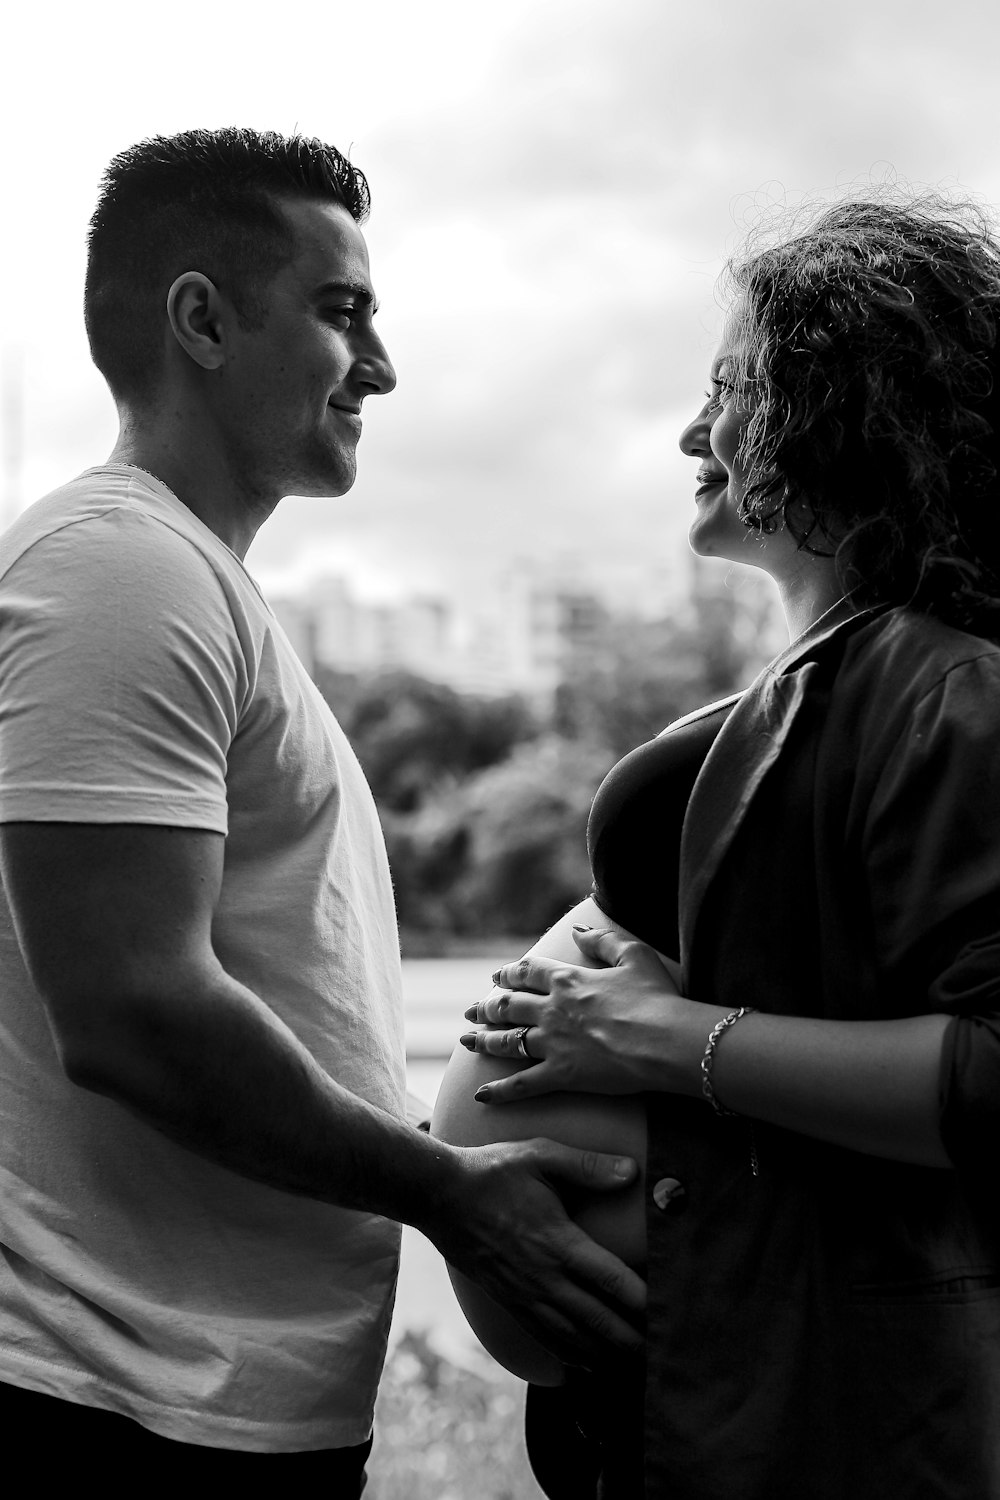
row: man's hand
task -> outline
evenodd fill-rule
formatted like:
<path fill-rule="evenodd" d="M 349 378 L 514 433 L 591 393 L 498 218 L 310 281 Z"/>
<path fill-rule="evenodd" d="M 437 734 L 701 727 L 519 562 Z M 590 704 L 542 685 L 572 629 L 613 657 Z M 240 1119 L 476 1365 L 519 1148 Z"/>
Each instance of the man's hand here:
<path fill-rule="evenodd" d="M 567 1188 L 611 1192 L 633 1182 L 638 1168 L 630 1159 L 582 1151 L 541 1140 L 453 1150 L 456 1160 L 449 1186 L 417 1224 L 451 1265 L 479 1284 L 511 1316 L 564 1363 L 592 1368 L 618 1357 L 641 1353 L 645 1285 L 641 1278 L 577 1227 L 569 1217 L 560 1196 Z"/>

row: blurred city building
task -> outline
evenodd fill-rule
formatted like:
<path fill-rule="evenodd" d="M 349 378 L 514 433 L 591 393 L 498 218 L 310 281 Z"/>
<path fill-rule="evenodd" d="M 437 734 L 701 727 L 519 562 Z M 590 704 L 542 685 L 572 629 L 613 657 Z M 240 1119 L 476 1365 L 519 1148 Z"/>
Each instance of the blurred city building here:
<path fill-rule="evenodd" d="M 403 669 L 463 692 L 488 697 L 521 692 L 543 710 L 551 705 L 558 686 L 582 663 L 600 658 L 610 622 L 619 612 L 589 585 L 559 571 L 521 564 L 500 575 L 488 598 L 472 608 L 439 598 L 419 597 L 395 603 L 372 603 L 358 598 L 344 577 L 328 576 L 315 580 L 295 596 L 272 600 L 273 608 L 305 665 L 313 675 L 321 668 L 360 674 Z M 713 613 L 724 614 L 732 636 L 752 654 L 764 641 L 768 654 L 783 644 L 781 616 L 768 583 L 746 570 L 723 569 L 693 557 L 687 577 L 676 578 L 670 596 L 670 614 L 678 623 L 696 628 Z"/>
<path fill-rule="evenodd" d="M 297 597 L 273 600 L 273 608 L 305 665 L 314 674 L 319 667 L 359 673 L 402 668 L 462 691 L 491 697 L 517 691 L 543 703 L 551 699 L 570 659 L 595 642 L 609 611 L 597 595 L 568 581 L 518 568 L 501 577 L 489 600 L 476 609 L 463 609 L 440 598 L 416 598 L 393 604 L 365 602 L 356 597 L 346 580 L 334 576 L 316 580 Z"/>

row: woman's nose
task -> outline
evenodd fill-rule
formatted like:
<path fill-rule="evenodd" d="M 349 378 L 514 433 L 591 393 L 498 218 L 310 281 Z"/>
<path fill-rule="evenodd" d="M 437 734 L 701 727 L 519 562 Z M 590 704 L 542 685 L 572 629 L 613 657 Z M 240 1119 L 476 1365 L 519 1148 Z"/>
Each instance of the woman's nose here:
<path fill-rule="evenodd" d="M 680 450 L 687 456 L 699 457 L 710 451 L 709 437 L 711 425 L 707 418 L 707 402 L 695 418 L 683 429 L 679 439 Z"/>

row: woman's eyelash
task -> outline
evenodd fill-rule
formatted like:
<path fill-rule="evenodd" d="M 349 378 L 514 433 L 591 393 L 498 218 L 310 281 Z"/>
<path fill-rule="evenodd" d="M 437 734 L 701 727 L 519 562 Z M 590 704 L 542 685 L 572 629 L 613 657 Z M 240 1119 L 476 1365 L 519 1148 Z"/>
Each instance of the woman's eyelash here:
<path fill-rule="evenodd" d="M 723 395 L 733 392 L 734 386 L 728 381 L 719 377 L 713 377 L 712 383 L 714 390 L 705 392 L 706 400 L 712 405 L 716 405 L 721 404 Z"/>

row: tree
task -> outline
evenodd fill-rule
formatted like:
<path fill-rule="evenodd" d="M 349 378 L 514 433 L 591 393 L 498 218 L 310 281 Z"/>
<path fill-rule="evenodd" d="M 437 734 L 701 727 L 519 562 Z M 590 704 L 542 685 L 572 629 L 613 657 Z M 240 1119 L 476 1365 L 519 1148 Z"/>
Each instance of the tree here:
<path fill-rule="evenodd" d="M 714 571 L 699 579 L 698 587 L 676 615 L 652 621 L 619 615 L 609 617 L 599 638 L 571 658 L 556 695 L 552 727 L 562 735 L 609 745 L 620 756 L 659 733 L 670 721 L 746 686 L 775 651 L 772 596 L 766 584 L 744 579 L 738 590 L 728 589 L 725 575 Z"/>
<path fill-rule="evenodd" d="M 414 812 L 438 784 L 453 782 L 505 759 L 517 743 L 538 733 L 538 727 L 524 700 L 514 695 L 493 699 L 461 694 L 447 686 L 401 670 L 381 672 L 365 678 L 352 678 L 321 669 L 316 681 L 356 750 L 380 808 L 397 812 Z"/>
<path fill-rule="evenodd" d="M 608 749 L 549 736 L 518 746 L 507 760 L 436 792 L 416 816 L 388 819 L 386 830 L 401 925 L 459 933 L 535 933 L 544 929 L 591 888 L 586 845 L 586 824 L 590 801 L 615 756 Z"/>

